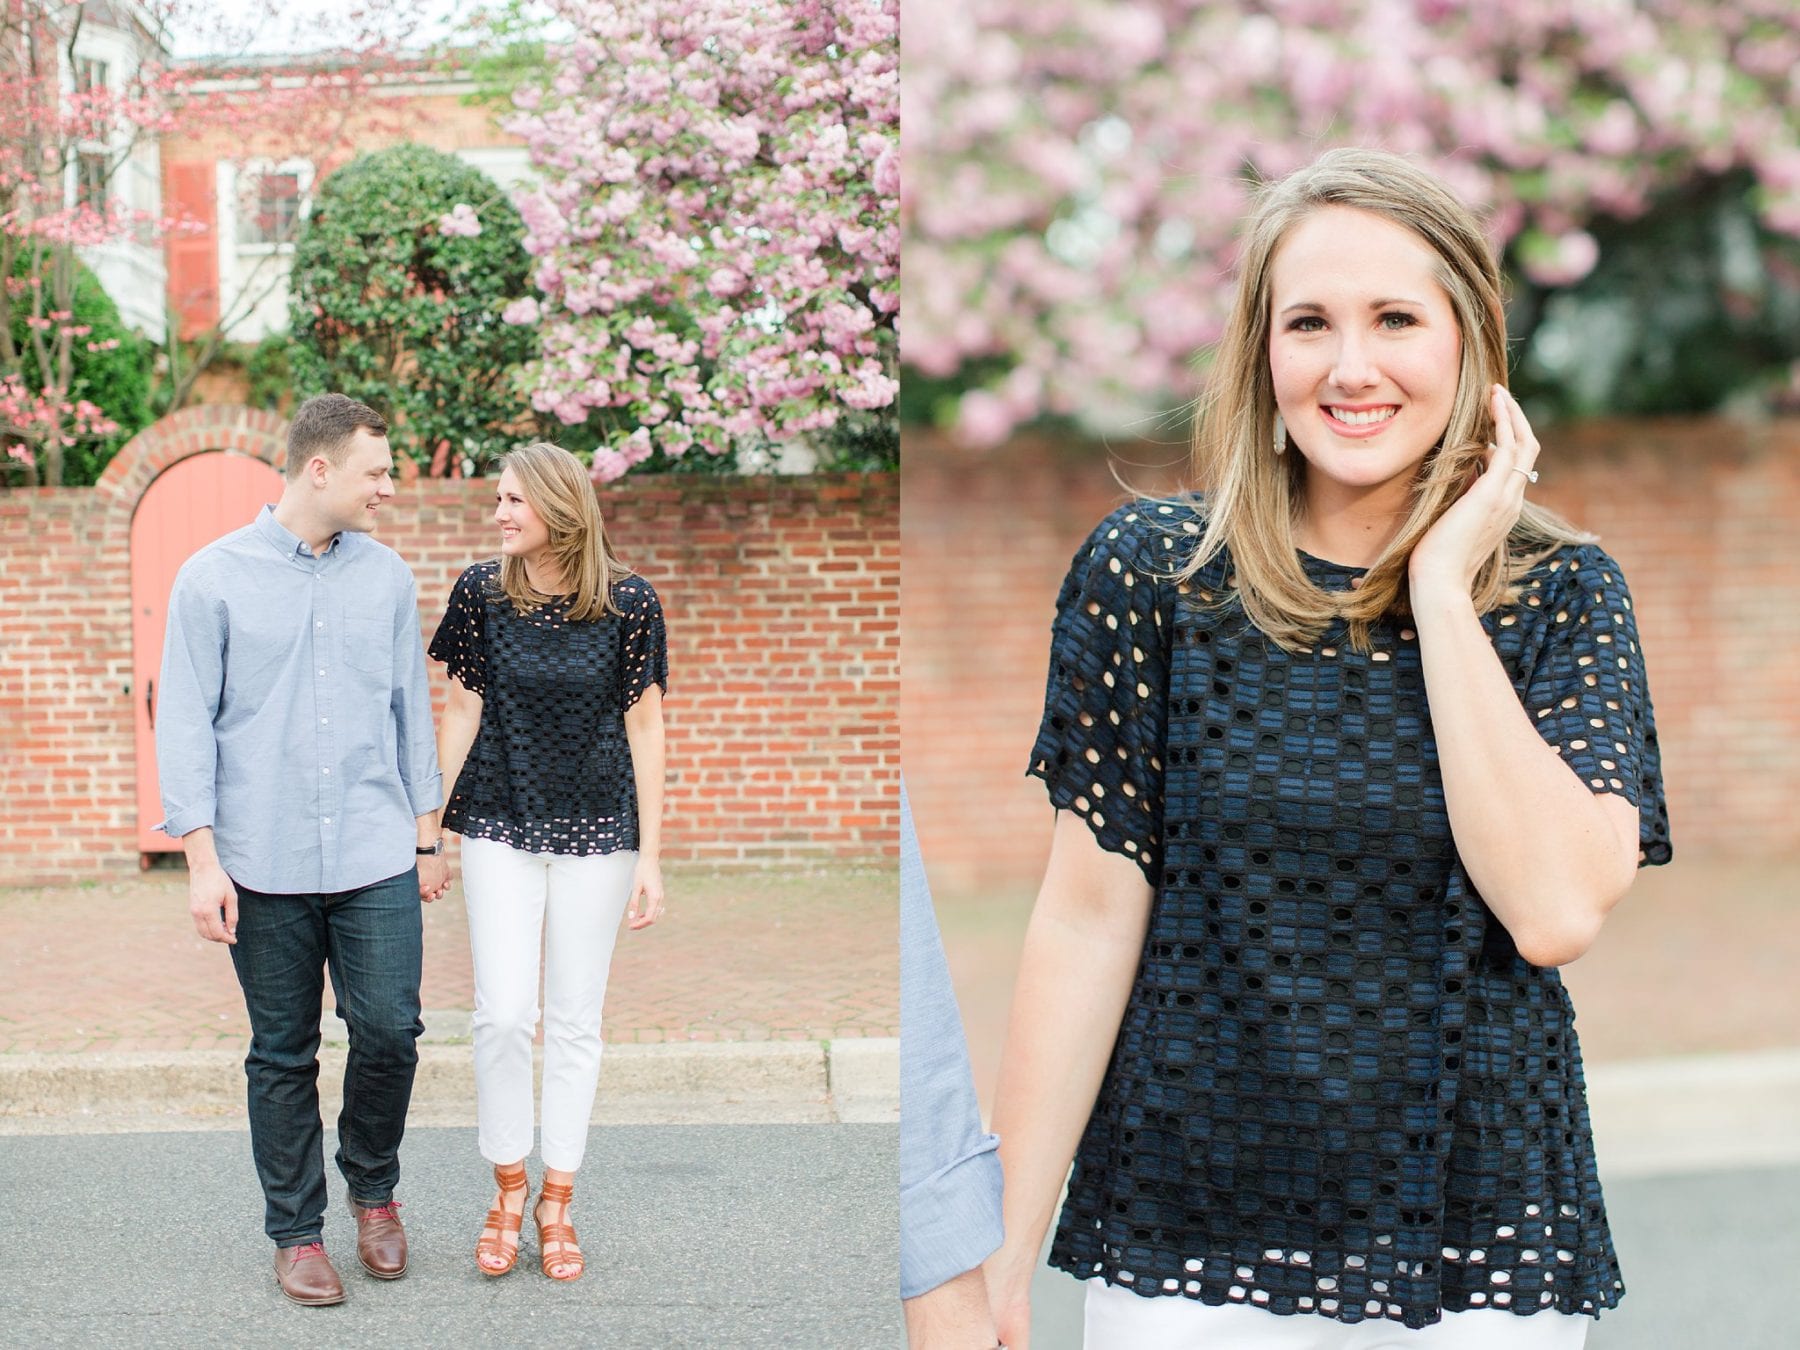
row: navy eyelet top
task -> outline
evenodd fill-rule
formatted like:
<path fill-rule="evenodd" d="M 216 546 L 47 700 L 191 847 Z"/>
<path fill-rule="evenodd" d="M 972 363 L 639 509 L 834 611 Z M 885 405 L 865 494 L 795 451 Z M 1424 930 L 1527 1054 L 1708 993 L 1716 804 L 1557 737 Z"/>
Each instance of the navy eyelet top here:
<path fill-rule="evenodd" d="M 1155 890 L 1147 938 L 1099 1098 L 1081 1139 L 1050 1259 L 1058 1269 L 1153 1294 L 1422 1328 L 1449 1312 L 1478 1308 L 1596 1314 L 1623 1294 L 1597 1176 L 1572 1010 L 1557 971 L 1528 964 L 1471 885 L 1450 833 L 1416 634 L 1405 618 L 1378 622 L 1368 652 L 1352 648 L 1340 620 L 1309 652 L 1287 653 L 1250 625 L 1239 607 L 1206 603 L 1229 594 L 1231 562 L 1222 556 L 1185 584 L 1172 580 L 1200 536 L 1198 505 L 1134 502 L 1107 517 L 1079 550 L 1059 597 L 1044 715 L 1029 771 L 1044 780 L 1055 807 L 1082 815 L 1104 847 L 1135 859 Z M 1537 730 L 1593 791 L 1622 794 L 1639 807 L 1641 863 L 1668 862 L 1670 849 L 1653 715 L 1628 591 L 1618 565 L 1595 546 L 1563 547 L 1525 578 L 1520 601 L 1482 619 Z M 1302 554 L 1302 565 L 1322 589 L 1346 589 L 1356 571 Z"/>
<path fill-rule="evenodd" d="M 638 848 L 638 808 L 624 714 L 653 684 L 667 689 L 666 629 L 660 603 L 650 582 L 631 574 L 614 583 L 613 600 L 623 613 L 577 622 L 567 619 L 568 597 L 558 597 L 528 614 L 519 614 L 499 586 L 499 561 L 490 559 L 463 571 L 428 651 L 463 685 L 483 698 L 480 727 L 447 803 L 442 824 L 466 837 L 495 840 L 524 851 L 583 856 Z"/>

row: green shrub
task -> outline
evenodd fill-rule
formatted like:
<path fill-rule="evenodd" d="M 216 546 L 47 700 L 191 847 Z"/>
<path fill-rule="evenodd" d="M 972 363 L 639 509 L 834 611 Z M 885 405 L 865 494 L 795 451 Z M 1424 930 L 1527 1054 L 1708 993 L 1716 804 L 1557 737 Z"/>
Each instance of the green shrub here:
<path fill-rule="evenodd" d="M 368 403 L 389 417 L 393 447 L 441 473 L 458 460 L 477 471 L 536 429 L 536 416 L 517 391 L 511 369 L 535 354 L 536 330 L 500 321 L 505 303 L 530 292 L 522 221 L 494 181 L 451 155 L 418 145 L 403 145 L 359 157 L 322 182 L 298 239 L 291 288 L 292 368 L 296 398 L 334 390 Z M 442 232 L 440 222 L 458 206 L 473 208 L 481 227 L 475 236 Z"/>

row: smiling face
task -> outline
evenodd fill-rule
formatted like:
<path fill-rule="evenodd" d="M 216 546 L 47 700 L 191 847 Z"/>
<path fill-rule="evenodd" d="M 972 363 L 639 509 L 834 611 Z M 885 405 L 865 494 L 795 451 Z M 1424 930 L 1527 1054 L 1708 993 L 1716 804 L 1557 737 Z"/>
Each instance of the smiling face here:
<path fill-rule="evenodd" d="M 1351 207 L 1331 206 L 1313 212 L 1292 228 L 1273 256 L 1270 271 L 1269 363 L 1275 397 L 1291 443 L 1306 460 L 1308 497 L 1323 489 L 1354 496 L 1409 483 L 1448 424 L 1458 389 L 1462 342 L 1451 301 L 1438 281 L 1439 258 L 1419 235 L 1380 216 Z"/>
<path fill-rule="evenodd" d="M 340 464 L 333 464 L 322 454 L 313 461 L 314 465 L 325 464 L 325 472 L 316 480 L 321 486 L 319 505 L 333 531 L 371 532 L 376 528 L 378 511 L 396 493 L 392 477 L 393 461 L 387 437 L 359 426 L 352 433 Z"/>
<path fill-rule="evenodd" d="M 501 531 L 501 553 L 506 556 L 516 556 L 527 560 L 534 559 L 550 546 L 550 530 L 525 497 L 518 475 L 509 467 L 501 475 L 497 486 L 495 520 Z"/>

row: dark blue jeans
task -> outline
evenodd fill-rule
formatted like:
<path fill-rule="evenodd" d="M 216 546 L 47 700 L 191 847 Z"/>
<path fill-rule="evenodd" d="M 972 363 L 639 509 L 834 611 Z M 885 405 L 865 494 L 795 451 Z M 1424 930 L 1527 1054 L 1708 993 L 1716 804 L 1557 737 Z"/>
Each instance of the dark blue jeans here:
<path fill-rule="evenodd" d="M 327 894 L 266 894 L 239 887 L 237 942 L 230 949 L 251 1022 L 252 1040 L 246 1064 L 252 1150 L 266 1201 L 265 1231 L 282 1248 L 320 1240 L 327 1200 L 318 1091 L 319 1022 L 327 965 L 349 1042 L 336 1160 L 354 1202 L 370 1206 L 390 1201 L 398 1178 L 398 1154 L 418 1059 L 422 928 L 416 869 L 357 890 Z"/>

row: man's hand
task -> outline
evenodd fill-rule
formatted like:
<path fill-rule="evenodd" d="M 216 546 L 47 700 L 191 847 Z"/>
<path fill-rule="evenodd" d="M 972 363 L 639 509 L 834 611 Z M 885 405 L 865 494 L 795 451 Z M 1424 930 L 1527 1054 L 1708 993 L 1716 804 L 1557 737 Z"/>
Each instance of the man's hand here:
<path fill-rule="evenodd" d="M 189 877 L 190 913 L 199 936 L 209 941 L 231 945 L 236 943 L 235 933 L 238 917 L 238 897 L 233 883 L 217 860 L 195 862 L 190 859 Z"/>
<path fill-rule="evenodd" d="M 913 1350 L 991 1350 L 997 1344 L 995 1317 L 989 1306 L 987 1289 L 982 1268 L 976 1267 L 921 1295 L 903 1302 L 909 1347 Z"/>
<path fill-rule="evenodd" d="M 447 891 L 451 878 L 449 863 L 445 854 L 420 856 L 417 861 L 420 899 L 428 903 L 438 898 Z"/>

